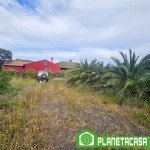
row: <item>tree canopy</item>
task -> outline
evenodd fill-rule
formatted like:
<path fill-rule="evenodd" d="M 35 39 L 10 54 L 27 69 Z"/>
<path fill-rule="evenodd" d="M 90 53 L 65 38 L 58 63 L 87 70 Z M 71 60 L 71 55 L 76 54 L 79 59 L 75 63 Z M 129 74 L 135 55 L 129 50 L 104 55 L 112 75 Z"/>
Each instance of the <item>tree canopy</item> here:
<path fill-rule="evenodd" d="M 7 50 L 0 48 L 0 68 L 1 70 L 3 66 L 5 62 L 6 61 L 11 61 L 12 59 L 12 52 L 9 50 Z"/>

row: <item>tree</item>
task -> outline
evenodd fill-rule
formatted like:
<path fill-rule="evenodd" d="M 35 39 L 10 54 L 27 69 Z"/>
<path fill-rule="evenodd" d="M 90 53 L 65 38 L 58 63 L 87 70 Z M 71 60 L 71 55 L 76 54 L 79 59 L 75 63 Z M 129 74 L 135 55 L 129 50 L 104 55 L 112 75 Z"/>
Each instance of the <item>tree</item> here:
<path fill-rule="evenodd" d="M 6 61 L 11 61 L 12 59 L 12 52 L 8 50 L 2 49 L 0 47 L 0 70 L 1 70 L 3 66 Z"/>
<path fill-rule="evenodd" d="M 74 85 L 85 84 L 93 85 L 94 83 L 99 81 L 100 79 L 101 74 L 102 76 L 104 65 L 103 67 L 103 62 L 99 62 L 95 59 L 93 60 L 92 60 L 89 64 L 87 60 L 83 61 L 81 61 L 81 62 L 74 70 L 69 73 L 69 78 L 68 82 Z"/>
<path fill-rule="evenodd" d="M 120 53 L 123 59 L 123 61 L 120 61 L 118 58 L 112 57 L 112 59 L 115 63 L 116 65 L 111 68 L 104 76 L 106 78 L 109 80 L 109 79 L 113 79 L 117 81 L 116 83 L 118 83 L 118 88 L 120 92 L 126 94 L 126 96 L 130 95 L 131 96 L 136 96 L 139 98 L 146 93 L 150 93 L 150 89 L 148 87 L 149 84 L 148 83 L 150 80 L 150 54 L 147 55 L 138 62 L 139 56 L 136 56 L 135 52 L 132 52 L 132 50 L 129 50 L 129 57 L 127 57 L 127 55 L 121 52 Z"/>

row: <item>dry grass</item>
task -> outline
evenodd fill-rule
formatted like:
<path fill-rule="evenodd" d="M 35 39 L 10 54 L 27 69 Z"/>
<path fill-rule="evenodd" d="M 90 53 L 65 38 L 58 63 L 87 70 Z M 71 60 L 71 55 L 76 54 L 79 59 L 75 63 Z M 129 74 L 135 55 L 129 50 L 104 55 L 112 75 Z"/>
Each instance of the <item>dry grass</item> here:
<path fill-rule="evenodd" d="M 22 88 L 18 95 L 12 98 L 10 105 L 5 109 L 0 109 L 0 150 L 28 150 L 32 149 L 43 150 L 75 150 L 75 134 L 80 131 L 86 128 L 90 129 L 100 135 L 150 135 L 149 129 L 140 119 L 140 122 L 135 119 L 137 117 L 141 118 L 141 114 L 147 114 L 144 110 L 138 109 L 132 109 L 128 107 L 125 107 L 114 104 L 104 103 L 105 99 L 103 98 L 105 97 L 95 96 L 90 93 L 83 93 L 75 89 L 66 86 L 63 81 L 59 80 L 51 81 L 48 83 L 39 83 L 33 80 L 28 79 L 24 80 L 20 79 L 13 79 L 12 84 L 16 87 Z M 148 116 L 143 116 L 146 117 L 148 120 Z"/>

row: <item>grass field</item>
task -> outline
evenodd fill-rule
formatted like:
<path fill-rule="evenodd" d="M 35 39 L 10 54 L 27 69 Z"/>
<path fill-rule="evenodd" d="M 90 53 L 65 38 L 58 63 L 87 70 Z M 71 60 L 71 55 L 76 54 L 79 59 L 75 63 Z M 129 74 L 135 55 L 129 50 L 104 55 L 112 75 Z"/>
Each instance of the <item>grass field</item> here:
<path fill-rule="evenodd" d="M 30 79 L 25 79 L 17 78 L 19 79 L 14 78 L 12 81 L 12 85 L 18 89 L 18 93 L 14 94 L 10 94 L 1 97 L 0 118 L 0 150 L 28 150 L 32 149 L 43 150 L 75 150 L 75 134 L 80 131 L 87 128 L 95 132 L 100 135 L 134 135 L 138 136 L 143 135 L 150 135 L 150 121 L 149 108 L 138 108 L 126 106 L 122 106 L 109 102 L 107 98 L 103 96 L 98 95 L 84 91 L 74 88 L 68 87 L 63 80 L 53 80 L 46 83 L 38 83 L 37 81 Z"/>

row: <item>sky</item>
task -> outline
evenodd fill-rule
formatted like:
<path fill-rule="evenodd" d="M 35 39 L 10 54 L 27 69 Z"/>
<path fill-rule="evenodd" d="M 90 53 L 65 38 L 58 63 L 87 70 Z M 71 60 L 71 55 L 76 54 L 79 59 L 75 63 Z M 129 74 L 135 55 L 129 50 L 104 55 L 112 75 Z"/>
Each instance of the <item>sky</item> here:
<path fill-rule="evenodd" d="M 127 54 L 129 49 L 132 49 L 141 58 L 150 53 L 150 0 L 0 0 L 0 48 L 11 50 L 13 54 L 13 59 L 19 58 L 21 59 L 36 60 L 49 59 L 54 56 L 54 62 L 71 60 L 78 62 L 85 59 L 91 60 L 95 58 L 99 61 L 104 61 L 104 63 L 111 62 L 111 57 L 116 57 L 120 58 L 119 50 Z"/>

